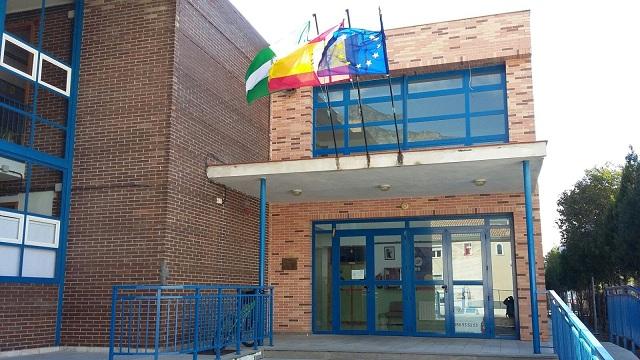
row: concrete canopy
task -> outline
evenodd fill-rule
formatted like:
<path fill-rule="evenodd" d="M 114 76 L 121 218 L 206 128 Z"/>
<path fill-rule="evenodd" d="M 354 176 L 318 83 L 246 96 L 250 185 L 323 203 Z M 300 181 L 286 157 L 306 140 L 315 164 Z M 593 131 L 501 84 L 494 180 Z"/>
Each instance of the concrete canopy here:
<path fill-rule="evenodd" d="M 422 150 L 405 152 L 403 165 L 397 165 L 397 153 L 371 153 L 371 162 L 368 168 L 365 154 L 340 158 L 340 169 L 337 169 L 335 159 L 331 157 L 297 160 L 225 165 L 210 165 L 206 173 L 211 181 L 253 196 L 259 196 L 259 181 L 262 176 L 267 180 L 267 200 L 273 203 L 288 203 L 345 200 L 375 199 L 426 196 L 502 193 L 523 192 L 522 160 L 530 160 L 532 182 L 536 183 L 546 151 L 546 141 L 528 143 L 504 144 L 470 147 Z M 485 179 L 486 183 L 481 187 L 473 183 L 477 179 Z M 381 185 L 391 185 L 387 191 L 381 191 Z M 303 190 L 297 197 L 291 190 Z"/>

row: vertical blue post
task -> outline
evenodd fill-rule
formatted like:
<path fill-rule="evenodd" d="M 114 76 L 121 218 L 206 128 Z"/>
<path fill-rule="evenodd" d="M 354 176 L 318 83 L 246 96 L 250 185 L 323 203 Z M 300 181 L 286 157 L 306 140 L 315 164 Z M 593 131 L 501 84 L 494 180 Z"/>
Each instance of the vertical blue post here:
<path fill-rule="evenodd" d="M 162 289 L 158 288 L 156 291 L 156 310 L 154 342 L 154 360 L 159 360 L 160 335 L 161 315 L 161 309 Z"/>
<path fill-rule="evenodd" d="M 118 295 L 118 289 L 115 285 L 113 288 L 112 299 L 111 315 L 110 328 L 109 351 L 109 360 L 113 360 L 114 356 L 115 334 L 116 312 L 117 301 Z"/>
<path fill-rule="evenodd" d="M 194 330 L 194 350 L 192 356 L 193 360 L 198 360 L 199 343 L 199 339 L 200 333 L 199 329 L 200 323 L 200 310 L 201 296 L 200 289 L 198 286 L 195 290 L 195 298 L 194 305 L 195 303 L 194 314 L 195 321 Z"/>
<path fill-rule="evenodd" d="M 539 323 L 536 278 L 536 270 L 535 266 L 536 262 L 535 253 L 533 214 L 532 201 L 532 190 L 530 168 L 529 160 L 523 160 L 523 173 L 525 200 L 526 226 L 527 234 L 527 241 L 529 265 L 529 280 L 530 290 L 531 310 L 532 322 L 533 344 L 533 350 L 535 354 L 540 354 L 540 342 Z"/>
<path fill-rule="evenodd" d="M 262 177 L 260 180 L 260 214 L 259 245 L 259 286 L 262 287 L 265 285 L 265 263 L 266 241 L 266 178 Z"/>

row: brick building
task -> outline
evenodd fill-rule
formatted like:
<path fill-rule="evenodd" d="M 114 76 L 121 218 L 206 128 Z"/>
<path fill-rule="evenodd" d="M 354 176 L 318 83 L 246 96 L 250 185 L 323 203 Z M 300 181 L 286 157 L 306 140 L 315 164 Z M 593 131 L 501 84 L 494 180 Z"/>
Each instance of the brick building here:
<path fill-rule="evenodd" d="M 337 120 L 339 164 L 338 170 L 322 90 L 305 89 L 277 94 L 248 106 L 244 99 L 244 74 L 254 54 L 267 43 L 227 1 L 157 0 L 0 0 L 3 34 L 0 67 L 0 351 L 53 346 L 105 346 L 108 342 L 112 284 L 257 283 L 259 272 L 259 183 L 266 179 L 268 210 L 267 282 L 276 287 L 276 332 L 295 332 L 532 338 L 528 244 L 535 243 L 537 287 L 544 289 L 537 196 L 526 202 L 522 176 L 535 182 L 545 153 L 545 142 L 536 141 L 533 112 L 528 11 L 388 30 L 388 52 L 400 131 L 396 138 L 386 82 L 374 79 L 362 82 L 370 166 L 363 154 L 363 136 L 350 83 L 331 87 L 332 117 Z M 527 218 L 535 228 L 535 241 L 527 238 Z M 397 163 L 397 138 L 405 161 Z M 540 313 L 546 314 L 544 298 L 539 297 Z M 533 217 L 526 216 L 527 204 L 533 206 Z"/>

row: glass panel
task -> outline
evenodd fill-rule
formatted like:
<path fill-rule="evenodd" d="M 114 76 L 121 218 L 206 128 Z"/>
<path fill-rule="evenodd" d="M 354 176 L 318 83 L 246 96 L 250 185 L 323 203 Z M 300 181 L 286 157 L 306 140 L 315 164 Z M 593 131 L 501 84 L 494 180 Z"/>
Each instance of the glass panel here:
<path fill-rule="evenodd" d="M 367 314 L 366 291 L 366 287 L 359 285 L 348 285 L 340 287 L 340 330 L 367 330 Z"/>
<path fill-rule="evenodd" d="M 377 97 L 390 96 L 390 92 L 387 82 L 376 85 L 370 86 L 361 86 L 360 91 L 361 97 L 362 99 L 369 98 Z M 357 90 L 354 85 L 350 90 L 350 100 L 356 100 L 357 102 L 358 97 Z M 392 84 L 393 93 L 394 97 L 401 94 L 401 89 L 400 84 Z"/>
<path fill-rule="evenodd" d="M 410 122 L 408 125 L 408 138 L 409 142 L 425 141 L 460 138 L 464 138 L 466 135 L 466 124 L 464 118 L 458 118 L 452 119 L 434 121 L 414 122 Z"/>
<path fill-rule="evenodd" d="M 480 74 L 473 74 L 472 72 L 471 79 L 471 87 L 478 86 L 493 85 L 502 83 L 501 75 L 500 73 Z"/>
<path fill-rule="evenodd" d="M 408 99 L 408 118 L 428 117 L 433 116 L 455 114 L 465 114 L 465 98 L 464 94 L 454 94 L 456 95 L 451 95 L 414 99 Z"/>
<path fill-rule="evenodd" d="M 446 312 L 445 297 L 444 291 L 440 285 L 421 285 L 416 287 L 416 329 L 418 332 L 445 333 L 445 316 Z"/>
<path fill-rule="evenodd" d="M 397 134 L 395 125 L 391 125 L 377 126 L 367 125 L 365 129 L 369 146 L 387 144 L 397 144 L 398 138 L 401 144 L 403 141 L 403 128 L 399 120 L 398 130 Z M 349 129 L 349 146 L 353 147 L 356 146 L 364 146 L 364 139 L 362 129 L 361 127 L 353 127 Z"/>
<path fill-rule="evenodd" d="M 391 285 L 389 286 L 377 286 L 375 292 L 376 325 L 376 330 L 383 331 L 403 331 L 403 314 L 402 287 L 398 285 Z"/>
<path fill-rule="evenodd" d="M 321 149 L 334 149 L 333 135 L 332 130 L 316 130 L 315 133 L 316 138 L 315 143 L 315 148 L 320 150 Z M 335 131 L 336 143 L 339 148 L 344 146 L 343 138 L 344 138 L 343 134 L 343 130 L 340 128 L 336 128 Z"/>
<path fill-rule="evenodd" d="M 397 221 L 395 222 L 364 222 L 344 223 L 340 223 L 336 224 L 336 229 L 339 230 L 370 229 L 380 229 L 401 228 L 405 228 L 405 221 Z"/>
<path fill-rule="evenodd" d="M 411 221 L 409 223 L 410 227 L 442 227 L 465 226 L 484 226 L 484 218 L 467 218 L 465 219 L 451 219 L 433 220 Z"/>
<path fill-rule="evenodd" d="M 24 258 L 22 272 L 22 276 L 27 277 L 32 277 L 53 278 L 55 274 L 55 270 L 56 250 L 33 248 L 26 247 L 24 250 Z"/>
<path fill-rule="evenodd" d="M 315 238 L 314 259 L 314 272 L 315 276 L 313 281 L 315 293 L 314 301 L 315 315 L 315 328 L 318 330 L 332 330 L 332 295 L 331 291 L 332 287 L 332 239 L 330 233 L 318 233 Z"/>
<path fill-rule="evenodd" d="M 29 192 L 29 199 L 28 212 L 35 214 L 56 217 L 60 216 L 61 195 L 62 173 L 61 171 L 49 168 L 45 166 L 34 164 L 31 169 L 31 182 Z"/>
<path fill-rule="evenodd" d="M 432 280 L 443 280 L 443 269 L 442 246 L 442 234 L 431 234 L 429 235 L 414 235 L 414 268 L 415 278 L 417 281 Z"/>
<path fill-rule="evenodd" d="M 481 233 L 451 233 L 451 240 L 452 277 L 453 281 L 467 281 L 472 280 L 483 281 Z"/>
<path fill-rule="evenodd" d="M 387 102 L 371 103 L 362 105 L 365 123 L 380 121 L 393 121 L 393 109 L 390 101 Z M 349 124 L 361 124 L 361 118 L 359 110 L 359 105 L 349 105 Z M 400 99 L 395 103 L 396 117 L 399 124 L 402 124 L 403 111 Z"/>
<path fill-rule="evenodd" d="M 331 231 L 332 229 L 332 224 L 315 224 L 315 230 L 318 231 Z"/>
<path fill-rule="evenodd" d="M 331 120 L 328 114 L 327 108 L 315 108 L 315 126 L 331 126 Z M 343 107 L 332 107 L 331 112 L 333 121 L 335 126 L 344 124 L 344 118 Z"/>
<path fill-rule="evenodd" d="M 338 102 L 343 100 L 343 92 L 342 88 L 337 90 L 333 90 L 329 91 L 329 99 L 332 103 L 334 102 Z M 327 98 L 325 92 L 320 88 L 316 88 L 318 99 L 317 97 L 317 102 L 323 104 L 327 104 Z"/>
<path fill-rule="evenodd" d="M 471 129 L 471 136 L 501 135 L 506 134 L 506 130 L 505 115 L 491 115 L 485 116 L 471 117 L 470 121 Z"/>
<path fill-rule="evenodd" d="M 508 218 L 493 218 L 489 219 L 489 224 L 492 225 L 509 225 L 510 223 L 510 219 Z"/>
<path fill-rule="evenodd" d="M 18 276 L 19 272 L 20 246 L 14 246 L 0 245 L 0 276 Z"/>
<path fill-rule="evenodd" d="M 462 88 L 462 75 L 456 75 L 456 76 L 428 79 L 412 81 L 409 82 L 408 87 L 409 93 L 427 92 L 432 91 Z"/>
<path fill-rule="evenodd" d="M 402 280 L 402 235 L 378 235 L 374 237 L 374 252 L 375 276 L 376 280 Z"/>
<path fill-rule="evenodd" d="M 33 146 L 34 149 L 57 157 L 64 157 L 65 142 L 66 136 L 66 131 L 42 122 L 36 121 Z"/>
<path fill-rule="evenodd" d="M 366 236 L 354 236 L 352 237 L 340 237 L 340 280 L 364 280 L 366 276 Z"/>
<path fill-rule="evenodd" d="M 483 334 L 486 328 L 484 320 L 484 297 L 482 285 L 454 285 L 453 292 L 453 297 L 455 314 L 454 315 L 455 323 L 454 327 L 456 333 L 464 333 Z"/>
<path fill-rule="evenodd" d="M 503 110 L 505 105 L 504 102 L 504 92 L 501 90 L 496 90 L 494 91 L 472 92 L 470 94 L 470 111 L 475 112 L 495 110 Z"/>
<path fill-rule="evenodd" d="M 21 243 L 22 241 L 19 235 L 20 233 L 20 227 L 22 215 L 16 214 L 14 217 L 13 214 L 6 214 L 0 213 L 0 241 L 10 242 L 15 243 Z"/>
<path fill-rule="evenodd" d="M 15 144 L 22 145 L 27 143 L 26 130 L 30 125 L 30 117 L 24 113 L 31 113 L 31 105 L 29 97 L 32 87 L 31 82 L 23 78 L 14 75 L 6 71 L 0 71 L 0 101 L 3 105 L 0 109 L 0 141 L 7 141 Z"/>
<path fill-rule="evenodd" d="M 24 210 L 24 199 L 26 185 L 25 182 L 26 168 L 26 164 L 20 161 L 16 161 L 8 158 L 0 157 L 0 208 L 16 210 Z"/>
<path fill-rule="evenodd" d="M 5 49 L 4 54 L 3 63 L 20 72 L 27 76 L 33 77 L 34 75 L 33 63 L 36 57 L 33 49 L 29 49 L 19 46 L 17 42 L 11 39 L 7 38 L 4 42 Z"/>
<path fill-rule="evenodd" d="M 41 89 L 38 93 L 37 112 L 39 116 L 51 122 L 64 126 L 66 125 L 67 115 L 67 98 L 63 96 L 55 94 L 49 91 Z"/>
<path fill-rule="evenodd" d="M 39 40 L 38 33 L 38 25 L 42 19 L 40 18 L 41 1 L 32 1 L 26 2 L 23 0 L 7 0 L 6 5 L 5 31 L 34 47 L 38 45 Z M 69 41 L 67 37 L 65 41 Z"/>
<path fill-rule="evenodd" d="M 65 1 L 70 4 L 60 5 L 61 2 L 47 0 L 47 7 L 45 17 L 43 39 L 43 51 L 61 61 L 69 63 L 71 54 L 70 48 L 73 30 L 73 18 L 69 18 L 68 11 L 75 9 L 71 1 Z M 70 44 L 66 46 L 60 46 L 60 44 Z"/>
<path fill-rule="evenodd" d="M 490 231 L 491 245 L 491 256 L 493 287 L 492 291 L 494 304 L 495 332 L 496 336 L 516 336 L 515 319 L 515 299 L 513 275 L 513 260 L 511 237 L 511 230 L 507 228 L 497 228 Z"/>
<path fill-rule="evenodd" d="M 58 230 L 59 224 L 54 221 L 47 221 L 47 219 L 37 219 L 33 217 L 28 217 L 27 232 L 25 239 L 25 243 L 29 243 L 33 245 L 52 246 L 57 246 L 58 242 Z"/>

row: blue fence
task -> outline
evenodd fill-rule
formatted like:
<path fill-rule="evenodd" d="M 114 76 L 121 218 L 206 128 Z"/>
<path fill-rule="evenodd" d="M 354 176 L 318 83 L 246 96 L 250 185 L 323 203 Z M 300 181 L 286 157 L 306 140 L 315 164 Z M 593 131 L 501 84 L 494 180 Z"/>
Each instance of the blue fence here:
<path fill-rule="evenodd" d="M 554 349 L 560 360 L 575 360 L 590 359 L 613 360 L 613 358 L 608 352 L 554 291 L 548 291 L 551 308 L 553 343 Z"/>
<path fill-rule="evenodd" d="M 154 359 L 166 354 L 192 354 L 194 360 L 198 358 L 198 352 L 215 351 L 218 360 L 225 348 L 233 349 L 240 354 L 242 344 L 256 348 L 267 340 L 273 346 L 273 287 L 268 287 L 233 285 L 188 285 L 181 286 L 125 285 L 113 287 L 110 339 L 109 359 L 127 355 L 148 355 Z"/>
<path fill-rule="evenodd" d="M 611 342 L 633 351 L 635 355 L 640 344 L 640 289 L 631 286 L 610 287 L 606 289 L 608 325 Z"/>

